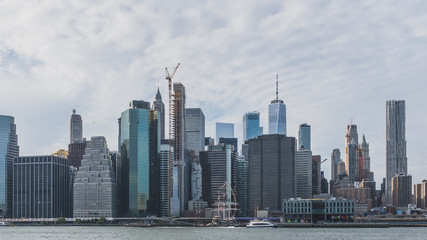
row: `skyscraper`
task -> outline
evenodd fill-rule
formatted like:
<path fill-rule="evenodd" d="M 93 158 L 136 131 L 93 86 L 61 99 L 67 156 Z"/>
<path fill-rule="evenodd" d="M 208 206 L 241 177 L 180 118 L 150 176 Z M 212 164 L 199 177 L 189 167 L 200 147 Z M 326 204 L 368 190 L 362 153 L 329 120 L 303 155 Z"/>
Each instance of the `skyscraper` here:
<path fill-rule="evenodd" d="M 272 101 L 270 105 L 269 106 L 269 134 L 282 134 L 286 135 L 287 131 L 286 130 L 286 106 L 283 101 L 278 99 L 278 74 L 276 74 L 276 99 Z"/>
<path fill-rule="evenodd" d="M 82 164 L 77 173 L 74 183 L 74 212 L 73 214 L 74 218 L 102 217 L 116 217 L 117 213 L 116 190 L 117 188 L 115 175 L 107 144 L 105 137 L 92 137 L 89 142 L 82 160 Z"/>
<path fill-rule="evenodd" d="M 158 88 L 157 94 L 156 95 L 154 103 L 153 101 L 153 106 L 155 111 L 159 112 L 160 124 L 160 133 L 161 139 L 165 139 L 165 107 L 163 102 L 162 101 L 162 97 Z"/>
<path fill-rule="evenodd" d="M 321 193 L 321 156 L 319 155 L 313 155 L 312 158 L 312 193 L 313 195 L 317 195 Z"/>
<path fill-rule="evenodd" d="M 13 218 L 46 218 L 71 217 L 72 215 L 69 203 L 71 199 L 69 188 L 69 178 L 70 170 L 67 159 L 50 155 L 48 156 L 31 156 L 17 157 L 14 159 L 13 172 L 13 189 L 14 193 L 13 202 Z"/>
<path fill-rule="evenodd" d="M 298 141 L 299 141 L 298 145 L 298 149 L 302 149 L 311 150 L 311 126 L 306 123 L 304 123 L 299 126 L 299 130 L 298 135 L 299 137 Z"/>
<path fill-rule="evenodd" d="M 12 217 L 13 203 L 13 164 L 14 158 L 19 156 L 18 138 L 16 132 L 16 126 L 14 122 L 14 117 L 8 116 L 0 115 L 0 217 Z"/>
<path fill-rule="evenodd" d="M 392 179 L 392 205 L 395 207 L 405 207 L 413 201 L 411 201 L 412 187 L 412 176 L 410 175 L 405 174 L 401 173 L 403 174 L 396 174 Z"/>
<path fill-rule="evenodd" d="M 338 171 L 338 164 L 341 159 L 341 154 L 339 149 L 333 149 L 331 156 L 331 180 L 334 181 L 337 179 L 338 179 L 338 175 L 340 174 Z"/>
<path fill-rule="evenodd" d="M 160 125 L 158 112 L 150 109 L 150 103 L 142 101 L 131 101 L 130 108 L 121 114 L 120 139 L 122 167 L 122 187 L 121 185 L 122 196 L 126 197 L 122 202 L 128 210 L 128 214 L 133 216 L 153 214 L 158 214 L 160 206 L 159 200 L 160 194 L 160 163 L 159 159 L 160 149 Z"/>
<path fill-rule="evenodd" d="M 296 140 L 294 137 L 287 137 L 283 135 L 273 134 L 268 135 L 264 135 L 248 141 L 249 171 L 249 215 L 253 216 L 254 210 L 257 205 L 261 209 L 269 209 L 270 213 L 275 214 L 281 212 L 281 203 L 284 198 L 290 198 L 295 196 L 295 187 L 296 189 L 295 176 Z"/>
<path fill-rule="evenodd" d="M 392 204 L 392 194 L 391 190 L 392 184 L 392 178 L 397 174 L 407 174 L 407 163 L 406 148 L 405 125 L 405 101 L 403 100 L 395 101 L 397 100 L 389 100 L 386 104 L 386 201 L 387 205 Z"/>
<path fill-rule="evenodd" d="M 246 160 L 244 156 L 239 156 L 232 162 L 233 168 L 232 173 L 232 186 L 234 191 L 236 195 L 236 199 L 238 204 L 238 209 L 236 213 L 236 216 L 244 217 L 248 216 L 248 170 L 249 164 L 247 160 Z"/>
<path fill-rule="evenodd" d="M 416 204 L 418 208 L 425 209 L 427 208 L 427 180 L 423 180 L 420 184 L 414 184 L 414 196 L 415 204 Z"/>
<path fill-rule="evenodd" d="M 360 160 L 358 144 L 358 139 L 357 126 L 355 125 L 347 125 L 346 136 L 345 140 L 346 154 L 346 171 L 351 181 L 360 181 L 359 177 L 360 171 Z"/>
<path fill-rule="evenodd" d="M 220 137 L 225 138 L 234 138 L 234 124 L 232 123 L 225 123 L 217 122 L 216 125 L 216 141 L 218 142 Z"/>
<path fill-rule="evenodd" d="M 255 112 L 247 112 L 243 117 L 243 137 L 244 141 L 258 137 L 260 132 L 260 116 L 259 112 L 253 111 Z"/>
<path fill-rule="evenodd" d="M 70 143 L 72 143 L 78 141 L 82 141 L 83 135 L 83 128 L 81 115 L 77 114 L 75 109 L 73 109 L 73 114 L 71 115 L 70 122 Z"/>
<path fill-rule="evenodd" d="M 361 151 L 361 155 L 363 163 L 363 169 L 361 169 L 361 180 L 364 179 L 368 179 L 370 175 L 370 162 L 369 147 L 369 143 L 367 143 L 366 139 L 364 134 L 363 133 L 362 142 L 359 148 Z M 369 179 L 372 181 L 375 179 Z"/>
<path fill-rule="evenodd" d="M 296 186 L 295 197 L 299 198 L 308 199 L 312 197 L 312 151 L 304 149 L 299 149 L 296 153 L 295 171 L 296 179 Z"/>
<path fill-rule="evenodd" d="M 205 139 L 205 117 L 202 110 L 199 108 L 185 108 L 185 122 L 186 144 L 186 148 L 190 150 L 194 150 L 195 154 L 198 156 L 200 151 L 204 151 Z"/>
<path fill-rule="evenodd" d="M 177 167 L 178 173 L 178 197 L 180 204 L 180 215 L 183 215 L 185 207 L 185 165 L 186 167 L 185 150 L 186 146 L 185 145 L 186 141 L 185 139 L 186 135 L 185 126 L 185 102 L 186 98 L 184 85 L 181 83 L 174 83 L 173 86 L 174 93 L 173 110 L 173 120 L 172 118 L 173 129 L 174 166 Z"/>
<path fill-rule="evenodd" d="M 160 217 L 169 217 L 169 211 L 171 204 L 170 200 L 174 197 L 173 194 L 173 183 L 169 184 L 169 179 L 172 179 L 172 169 L 169 169 L 169 166 L 173 166 L 172 162 L 173 160 L 173 156 L 169 157 L 169 139 L 161 139 L 160 160 Z M 171 150 L 171 154 L 173 154 L 173 147 Z M 177 214 L 179 216 L 179 210 Z"/>

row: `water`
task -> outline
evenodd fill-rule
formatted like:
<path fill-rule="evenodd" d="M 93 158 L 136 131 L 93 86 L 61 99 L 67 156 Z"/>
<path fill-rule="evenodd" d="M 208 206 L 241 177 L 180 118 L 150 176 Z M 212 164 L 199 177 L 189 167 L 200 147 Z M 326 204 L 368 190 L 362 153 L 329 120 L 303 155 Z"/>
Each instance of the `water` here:
<path fill-rule="evenodd" d="M 373 240 L 394 239 L 398 240 L 407 239 L 427 239 L 427 228 L 394 228 L 382 229 L 378 228 L 342 229 L 319 228 L 297 229 L 284 228 L 272 229 L 221 228 L 207 228 L 187 227 L 175 228 L 167 227 L 141 228 L 113 226 L 112 227 L 96 226 L 92 227 L 58 226 L 46 226 L 30 227 L 17 226 L 13 227 L 0 227 L 0 240 L 20 240 L 43 239 L 61 240 L 70 239 L 92 239 L 90 240 L 100 239 L 105 240 L 110 239 L 119 240 L 136 239 L 140 240 L 147 239 L 165 239 L 169 240 L 174 239 L 200 239 L 211 240 L 240 239 L 247 240 L 254 239 L 258 240 L 263 239 L 313 239 L 317 240 L 328 239 L 342 240 L 356 239 Z"/>

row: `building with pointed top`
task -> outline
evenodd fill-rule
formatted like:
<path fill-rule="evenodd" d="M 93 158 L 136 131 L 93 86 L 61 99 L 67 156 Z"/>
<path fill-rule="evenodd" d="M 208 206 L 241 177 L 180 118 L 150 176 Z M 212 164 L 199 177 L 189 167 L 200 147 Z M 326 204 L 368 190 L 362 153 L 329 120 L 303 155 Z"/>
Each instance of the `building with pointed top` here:
<path fill-rule="evenodd" d="M 347 125 L 346 136 L 345 140 L 346 154 L 346 171 L 349 177 L 352 182 L 356 181 L 360 181 L 359 177 L 360 173 L 360 160 L 358 144 L 358 139 L 357 126 L 355 125 Z"/>
<path fill-rule="evenodd" d="M 156 94 L 155 101 L 153 102 L 153 106 L 155 111 L 159 112 L 160 118 L 160 132 L 161 139 L 165 139 L 165 108 L 164 104 L 162 100 L 162 97 L 158 87 L 158 90 Z"/>
<path fill-rule="evenodd" d="M 269 119 L 269 129 L 268 133 L 271 134 L 279 134 L 286 135 L 287 132 L 286 127 L 286 106 L 283 101 L 278 99 L 278 74 L 276 74 L 276 99 L 272 101 L 271 102 L 268 109 Z"/>

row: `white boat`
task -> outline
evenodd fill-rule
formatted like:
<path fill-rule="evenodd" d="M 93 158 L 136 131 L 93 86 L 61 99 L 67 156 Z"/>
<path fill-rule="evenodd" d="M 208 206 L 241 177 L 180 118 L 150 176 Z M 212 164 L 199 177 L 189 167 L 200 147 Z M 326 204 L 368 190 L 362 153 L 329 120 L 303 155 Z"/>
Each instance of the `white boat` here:
<path fill-rule="evenodd" d="M 10 222 L 8 222 L 0 221 L 0 226 L 10 226 Z"/>
<path fill-rule="evenodd" d="M 254 219 L 255 220 L 251 220 L 249 224 L 245 227 L 250 228 L 274 228 L 278 227 L 274 224 L 266 220 L 262 220 Z"/>

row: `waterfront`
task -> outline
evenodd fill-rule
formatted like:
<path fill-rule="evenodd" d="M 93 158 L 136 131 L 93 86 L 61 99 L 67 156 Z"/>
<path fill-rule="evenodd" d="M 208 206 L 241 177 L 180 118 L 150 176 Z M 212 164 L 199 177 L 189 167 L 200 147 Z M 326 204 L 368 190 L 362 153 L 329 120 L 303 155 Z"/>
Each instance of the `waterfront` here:
<path fill-rule="evenodd" d="M 208 228 L 186 227 L 164 227 L 142 228 L 129 228 L 118 226 L 112 226 L 108 227 L 102 226 L 83 227 L 69 226 L 17 226 L 13 227 L 0 227 L 0 239 L 6 240 L 55 239 L 53 240 L 81 239 L 127 239 L 131 240 L 136 239 L 203 239 L 207 240 L 228 239 L 243 239 L 247 240 L 254 239 L 314 239 L 318 240 L 325 239 L 365 239 L 369 240 L 390 239 L 426 239 L 426 228 L 399 228 L 379 229 L 375 228 L 363 229 L 328 229 L 322 228 L 300 229 L 283 228 L 275 229 L 258 229 L 236 228 Z"/>

